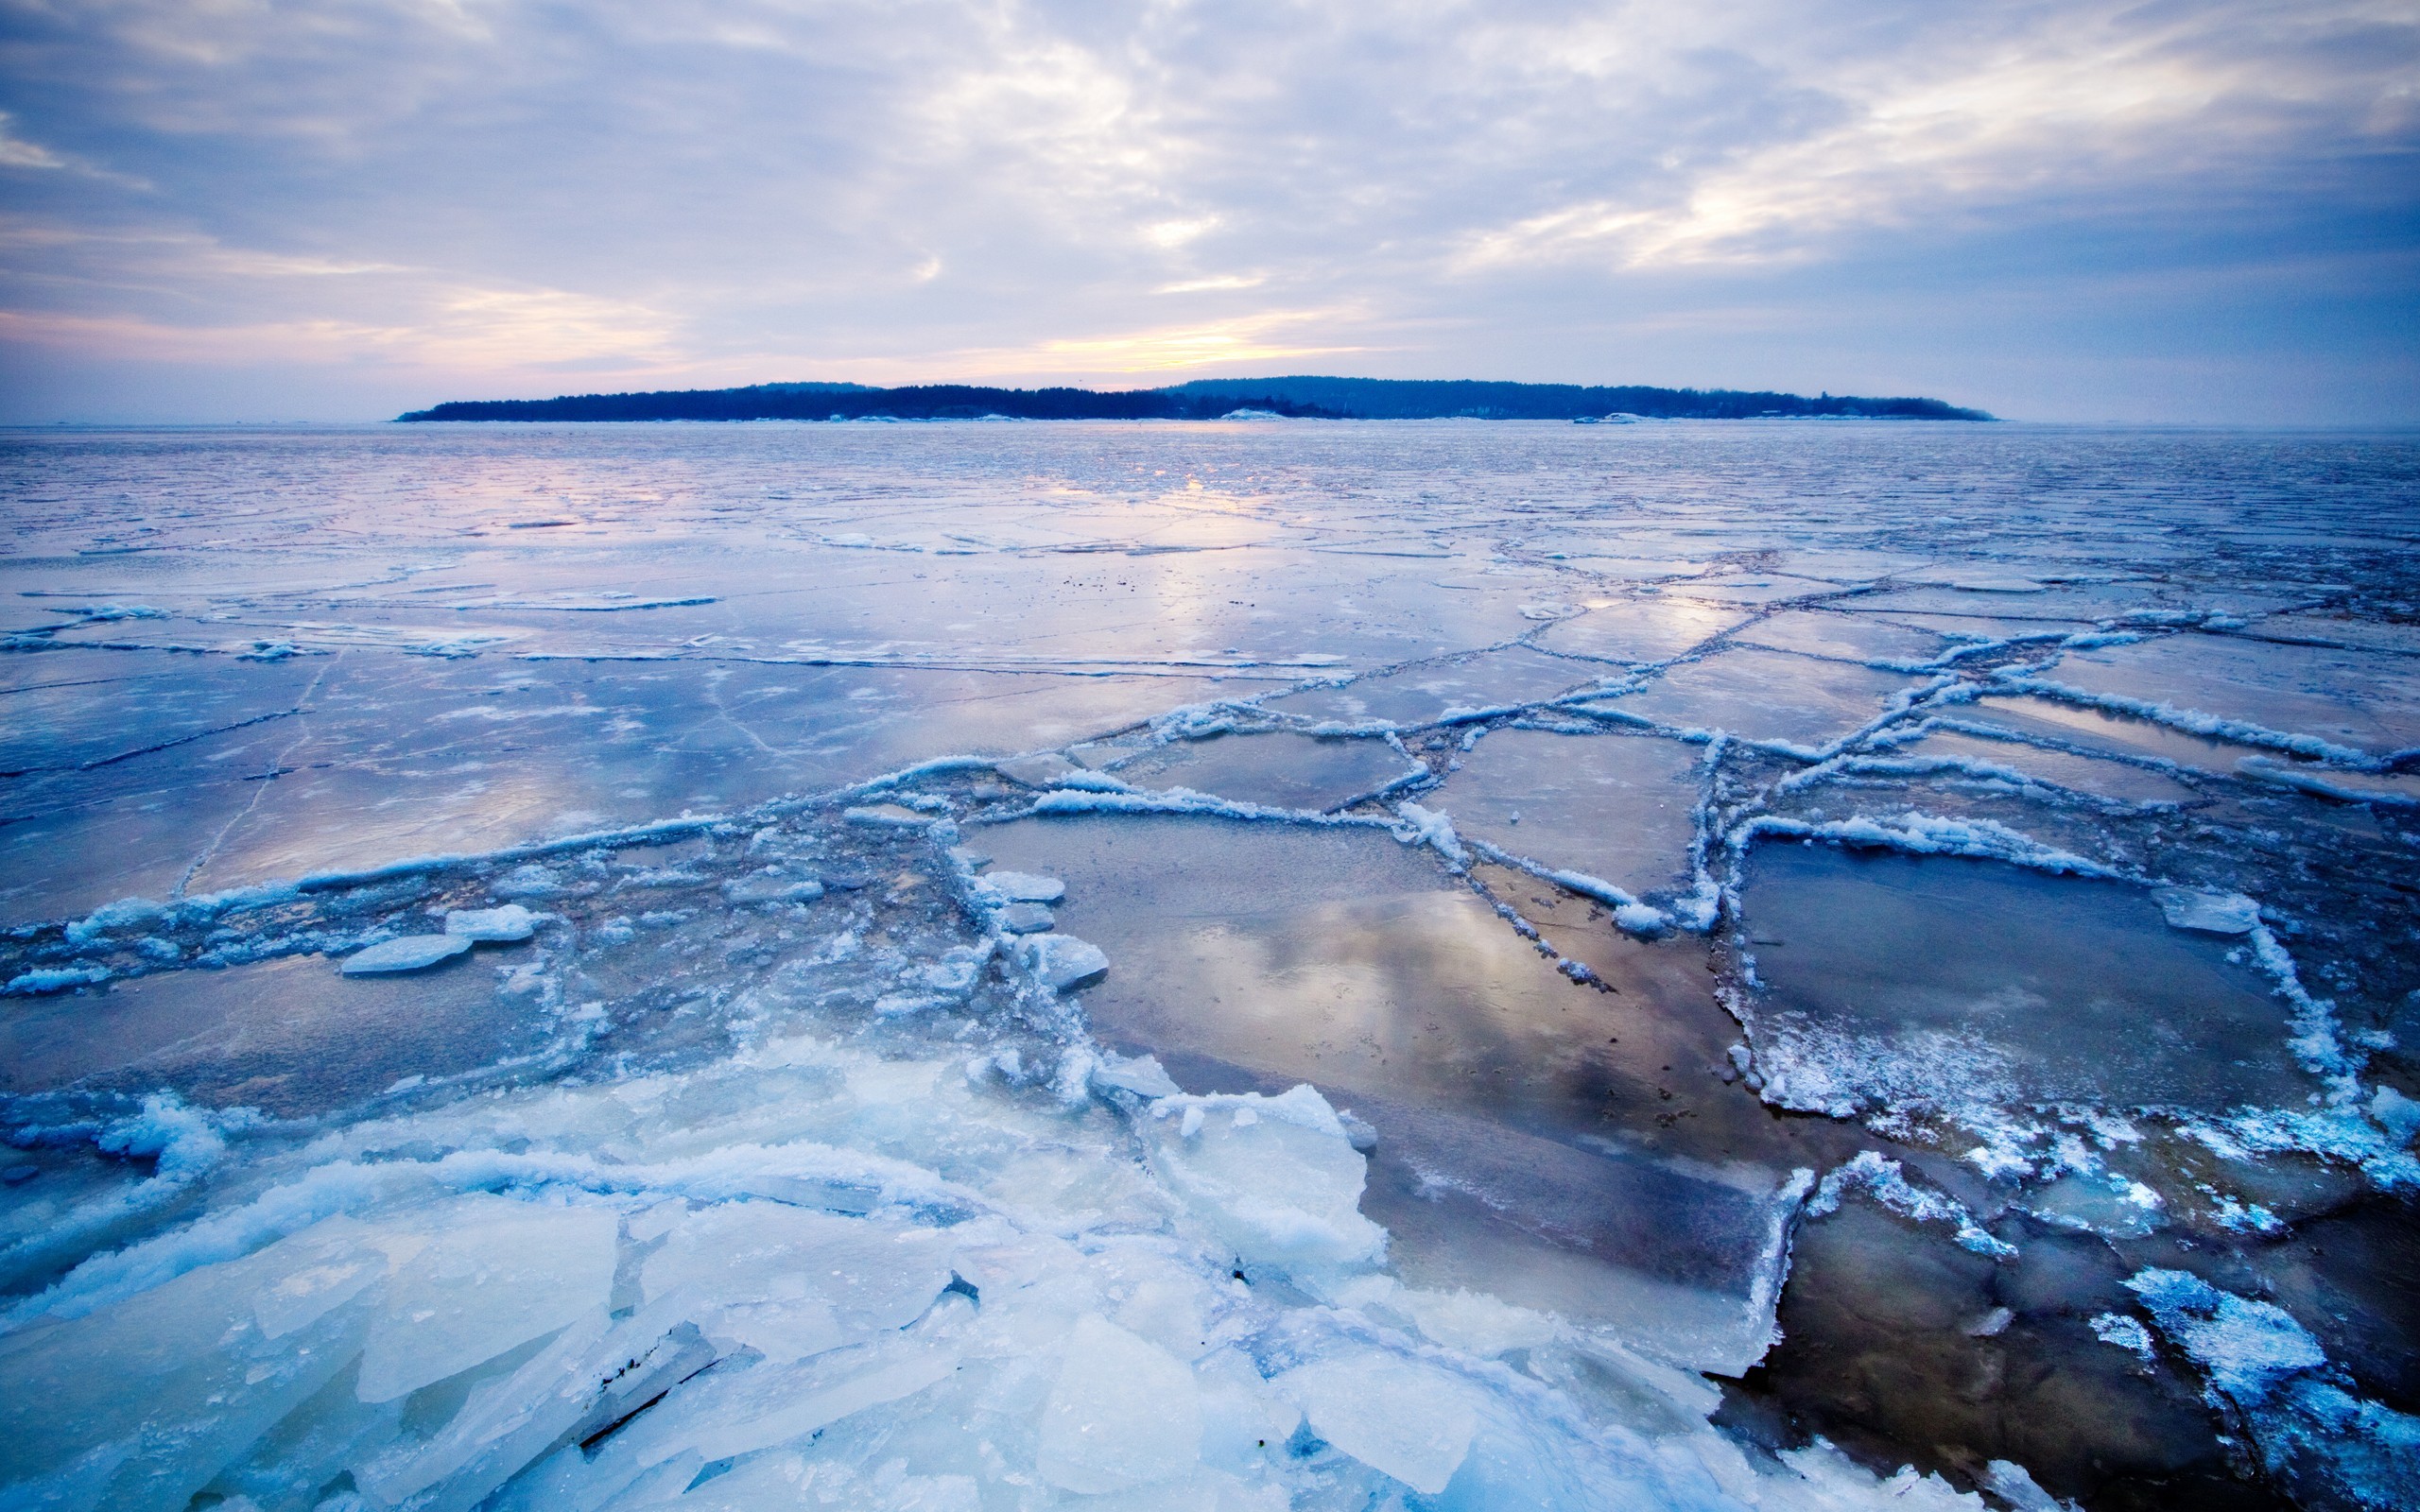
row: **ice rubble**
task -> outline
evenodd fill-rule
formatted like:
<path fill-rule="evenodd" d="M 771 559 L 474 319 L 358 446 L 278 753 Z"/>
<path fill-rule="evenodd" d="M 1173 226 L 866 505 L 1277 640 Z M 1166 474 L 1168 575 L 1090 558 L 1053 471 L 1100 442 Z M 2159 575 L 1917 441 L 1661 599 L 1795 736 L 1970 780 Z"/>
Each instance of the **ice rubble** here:
<path fill-rule="evenodd" d="M 1546 1318 L 1465 1299 L 1409 1300 L 1411 1333 L 1351 1305 L 1356 1279 L 1377 1280 L 1385 1235 L 1356 1211 L 1363 1160 L 1332 1108 L 1307 1086 L 1276 1097 L 1184 1097 L 1144 1074 L 1132 1122 L 1098 1101 L 1070 1104 L 872 1046 L 799 1037 L 688 1073 L 523 1091 L 337 1128 L 265 1160 L 192 1223 L 72 1270 L 0 1337 L 0 1499 L 28 1507 L 177 1506 L 201 1491 L 263 1506 L 574 1508 L 786 1505 L 825 1490 L 860 1505 L 990 1504 L 1134 1494 L 1137 1505 L 1357 1506 L 1394 1484 L 1455 1507 L 1613 1500 L 1669 1506 L 1979 1505 L 1933 1480 L 1877 1482 L 1822 1452 L 1756 1462 L 1703 1423 L 1704 1399 L 1645 1433 L 1487 1355 L 1512 1345 L 1539 1360 L 1590 1345 Z M 874 1182 L 875 1202 L 854 1213 L 818 1206 L 812 1177 L 838 1171 Z M 1667 1400 L 1674 1387 L 1642 1366 L 1630 1388 Z M 1073 1159 L 1096 1174 L 1073 1189 L 1052 1173 Z"/>
<path fill-rule="evenodd" d="M 2420 1420 L 2349 1392 L 2350 1377 L 2331 1366 L 2321 1345 L 2283 1307 L 2234 1295 L 2185 1271 L 2150 1267 L 2124 1283 L 2140 1298 L 2162 1337 L 2203 1369 L 2212 1401 L 2241 1416 L 2268 1470 L 2308 1501 L 2383 1510 L 2408 1506 L 2420 1497 Z M 2140 1348 L 2138 1324 L 2133 1334 L 2113 1326 L 2103 1339 Z"/>

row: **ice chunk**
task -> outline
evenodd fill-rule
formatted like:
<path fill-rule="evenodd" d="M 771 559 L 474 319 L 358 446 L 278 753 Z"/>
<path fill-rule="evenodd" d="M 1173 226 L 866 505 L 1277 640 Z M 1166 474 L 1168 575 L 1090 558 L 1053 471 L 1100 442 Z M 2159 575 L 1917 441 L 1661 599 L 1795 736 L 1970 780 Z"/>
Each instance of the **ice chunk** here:
<path fill-rule="evenodd" d="M 796 1439 L 866 1409 L 901 1400 L 945 1379 L 958 1367 L 957 1354 L 902 1339 L 833 1350 L 790 1366 L 723 1364 L 683 1387 L 678 1396 L 649 1411 L 628 1430 L 631 1453 L 649 1466 L 689 1451 L 710 1462 Z"/>
<path fill-rule="evenodd" d="M 1249 1473 L 1288 1444 L 1303 1419 L 1299 1408 L 1264 1380 L 1250 1359 L 1234 1348 L 1220 1349 L 1194 1366 L 1202 1429 L 1200 1453 L 1203 1463 L 1233 1473 Z"/>
<path fill-rule="evenodd" d="M 945 951 L 941 959 L 925 966 L 918 974 L 918 980 L 929 990 L 955 996 L 963 994 L 970 990 L 979 976 L 986 955 L 984 951 L 961 946 Z"/>
<path fill-rule="evenodd" d="M 368 1247 L 332 1242 L 350 1238 L 354 1231 L 368 1232 L 352 1221 L 341 1217 L 326 1220 L 310 1232 L 313 1240 L 329 1246 L 320 1263 L 299 1268 L 262 1287 L 253 1302 L 254 1320 L 265 1339 L 280 1339 L 307 1327 L 386 1277 L 389 1267 L 388 1256 Z"/>
<path fill-rule="evenodd" d="M 2163 1333 L 2203 1366 L 2215 1388 L 2246 1406 L 2265 1398 L 2277 1379 L 2324 1366 L 2327 1360 L 2318 1342 L 2282 1309 L 2271 1303 L 2246 1299 L 2215 1287 L 2189 1273 L 2150 1267 L 2123 1282 L 2142 1298 Z"/>
<path fill-rule="evenodd" d="M 2100 1342 L 2127 1349 L 2148 1364 L 2155 1358 L 2154 1344 L 2149 1330 L 2136 1318 L 2114 1313 L 2102 1313 L 2088 1319 L 2088 1325 Z"/>
<path fill-rule="evenodd" d="M 777 874 L 767 874 L 737 879 L 724 885 L 723 893 L 731 902 L 743 905 L 780 902 L 810 902 L 824 897 L 825 885 L 820 879 L 792 877 Z"/>
<path fill-rule="evenodd" d="M 357 1225 L 339 1218 L 313 1227 L 243 1258 L 200 1266 L 87 1315 L 15 1332 L 0 1346 L 0 1506 L 180 1506 L 265 1431 L 328 1383 L 358 1353 L 368 1310 L 347 1304 L 385 1274 L 385 1262 Z"/>
<path fill-rule="evenodd" d="M 1051 910 L 1042 904 L 1028 902 L 1014 902 L 1001 910 L 998 920 L 1001 928 L 1011 934 L 1033 934 L 1050 931 L 1055 921 Z"/>
<path fill-rule="evenodd" d="M 2379 1086 L 2376 1090 L 2369 1105 L 2370 1116 L 2394 1139 L 2399 1145 L 2409 1146 L 2416 1134 L 2420 1134 L 2420 1104 L 2391 1087 Z"/>
<path fill-rule="evenodd" d="M 518 903 L 509 903 L 493 909 L 450 911 L 445 917 L 445 933 L 477 941 L 495 942 L 522 941 L 530 938 L 534 931 L 535 918 L 528 909 Z"/>
<path fill-rule="evenodd" d="M 924 827 L 933 822 L 934 816 L 899 804 L 885 803 L 873 805 L 850 807 L 844 810 L 843 818 L 850 824 L 875 829 Z"/>
<path fill-rule="evenodd" d="M 1045 934 L 1027 936 L 1020 944 L 1020 954 L 1026 965 L 1044 985 L 1055 991 L 1066 991 L 1096 984 L 1106 976 L 1109 964 L 1106 955 L 1096 946 L 1068 935 Z"/>
<path fill-rule="evenodd" d="M 1989 1462 L 1980 1480 L 1981 1486 L 2007 1503 L 2014 1512 L 2062 1512 L 2062 1504 L 2040 1487 L 2026 1469 L 2014 1462 L 1996 1459 Z"/>
<path fill-rule="evenodd" d="M 1366 1179 L 1366 1163 L 1328 1103 L 1306 1083 L 1274 1098 L 1254 1094 L 1161 1097 L 1144 1128 L 1153 1167 L 1199 1218 L 1250 1264 L 1277 1266 L 1305 1280 L 1377 1263 L 1385 1251 L 1386 1232 L 1357 1211 Z"/>
<path fill-rule="evenodd" d="M 1064 884 L 1059 879 L 1015 871 L 994 871 L 981 878 L 982 885 L 1000 898 L 1011 902 L 1055 904 L 1065 896 Z"/>
<path fill-rule="evenodd" d="M 1003 776 L 1027 787 L 1037 788 L 1049 787 L 1080 768 L 1060 752 L 1051 751 L 997 762 L 994 768 Z"/>
<path fill-rule="evenodd" d="M 440 1433 L 421 1443 L 407 1442 L 355 1468 L 356 1484 L 376 1503 L 393 1506 L 416 1498 L 415 1512 L 466 1512 L 559 1440 L 582 1438 L 626 1416 L 714 1361 L 717 1353 L 687 1325 L 672 1324 L 668 1312 L 657 1308 L 613 1326 L 600 1311 L 573 1323 L 555 1342 L 505 1379 L 481 1385 Z"/>
<path fill-rule="evenodd" d="M 1468 1386 L 1440 1370 L 1372 1349 L 1321 1359 L 1282 1374 L 1274 1383 L 1300 1405 L 1313 1431 L 1338 1449 L 1427 1497 L 1441 1494 L 1468 1453 L 1480 1421 Z"/>
<path fill-rule="evenodd" d="M 2255 900 L 2238 894 L 2208 892 L 2178 887 L 2154 888 L 2153 897 L 2170 926 L 2185 931 L 2228 936 L 2249 934 L 2259 922 L 2259 906 Z"/>
<path fill-rule="evenodd" d="M 542 898 L 556 895 L 562 890 L 562 879 L 558 873 L 543 866 L 532 863 L 515 868 L 494 883 L 490 890 L 496 896 L 507 898 Z"/>
<path fill-rule="evenodd" d="M 340 969 L 343 975 L 376 975 L 407 972 L 425 969 L 471 951 L 473 938 L 465 935 L 444 934 L 402 936 L 360 951 L 345 960 Z"/>
<path fill-rule="evenodd" d="M 1165 1350 L 1094 1314 L 1078 1320 L 1042 1418 L 1038 1468 L 1045 1480 L 1070 1491 L 1095 1495 L 1170 1479 L 1197 1465 L 1203 1428 L 1194 1372 Z"/>
<path fill-rule="evenodd" d="M 1105 1086 L 1131 1091 L 1147 1098 L 1179 1095 L 1181 1090 L 1153 1056 L 1130 1058 L 1108 1056 L 1093 1070 L 1091 1079 L 1098 1086 Z"/>
<path fill-rule="evenodd" d="M 811 1297 L 829 1304 L 839 1326 L 855 1333 L 902 1328 L 921 1315 L 950 1280 L 950 1241 L 936 1230 L 840 1216 L 767 1201 L 739 1201 L 712 1207 L 683 1219 L 642 1267 L 642 1287 L 650 1303 L 680 1287 L 722 1303 L 798 1302 Z M 769 1325 L 790 1331 L 806 1325 L 802 1315 Z"/>
<path fill-rule="evenodd" d="M 365 1345 L 357 1391 L 363 1402 L 390 1400 L 562 1328 L 607 1302 L 615 1263 L 616 1216 L 601 1208 L 539 1208 L 499 1197 L 475 1194 L 437 1210 L 434 1236 L 389 1283 Z"/>
<path fill-rule="evenodd" d="M 1400 1302 L 1412 1315 L 1423 1333 L 1439 1344 L 1487 1359 L 1516 1349 L 1533 1348 L 1551 1342 L 1559 1332 L 1553 1318 L 1528 1309 L 1510 1305 L 1491 1296 L 1461 1289 L 1449 1293 L 1407 1288 L 1398 1294 Z"/>

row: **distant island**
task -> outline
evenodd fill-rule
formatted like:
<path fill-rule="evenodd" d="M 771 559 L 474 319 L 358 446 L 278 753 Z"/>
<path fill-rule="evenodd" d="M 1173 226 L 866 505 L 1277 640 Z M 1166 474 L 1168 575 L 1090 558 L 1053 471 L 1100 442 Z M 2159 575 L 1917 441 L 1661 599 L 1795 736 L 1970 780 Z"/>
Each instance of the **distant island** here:
<path fill-rule="evenodd" d="M 402 422 L 465 421 L 1088 420 L 1212 420 L 1241 412 L 1322 420 L 1471 419 L 1593 421 L 1634 420 L 1807 418 L 1982 421 L 1994 416 L 1930 398 L 1887 398 L 1656 387 L 1297 376 L 1258 379 L 1198 380 L 1163 388 L 1110 391 L 1067 387 L 1027 389 L 945 385 L 881 388 L 844 383 L 778 383 L 743 387 L 565 396 L 544 400 L 455 401 L 398 416 Z"/>

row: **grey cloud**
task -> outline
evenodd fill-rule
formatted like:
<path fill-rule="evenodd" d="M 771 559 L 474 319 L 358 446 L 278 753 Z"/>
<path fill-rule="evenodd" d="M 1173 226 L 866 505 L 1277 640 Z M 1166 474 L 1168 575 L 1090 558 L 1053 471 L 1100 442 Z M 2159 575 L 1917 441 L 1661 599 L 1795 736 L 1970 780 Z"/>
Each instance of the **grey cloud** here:
<path fill-rule="evenodd" d="M 17 387 L 163 362 L 258 373 L 340 368 L 360 407 L 457 392 L 546 392 L 589 377 L 713 382 L 827 374 L 1158 379 L 1158 362 L 1267 367 L 1276 353 L 1350 352 L 1357 370 L 1646 381 L 1786 382 L 1813 361 L 1807 330 L 1835 332 L 1840 387 L 1875 368 L 1943 372 L 1966 401 L 2026 407 L 1956 381 L 1958 353 L 1923 350 L 1920 306 L 1998 298 L 1979 269 L 2019 243 L 2059 266 L 2079 308 L 2112 278 L 2181 266 L 2269 266 L 2282 232 L 2302 252 L 2372 243 L 2411 220 L 2418 23 L 2401 5 L 1772 4 L 1301 4 L 650 3 L 12 1 L 0 4 L 0 64 L 15 112 L 7 139 L 122 178 L 67 177 L 0 152 L 0 300 Z M 2047 339 L 2020 320 L 1970 337 L 1975 381 L 2005 384 L 2009 342 Z M 1839 324 L 1880 282 L 1903 288 L 1909 331 Z M 2217 296 L 2184 295 L 2169 342 L 2187 353 Z M 2287 297 L 2235 284 L 2226 308 Z"/>

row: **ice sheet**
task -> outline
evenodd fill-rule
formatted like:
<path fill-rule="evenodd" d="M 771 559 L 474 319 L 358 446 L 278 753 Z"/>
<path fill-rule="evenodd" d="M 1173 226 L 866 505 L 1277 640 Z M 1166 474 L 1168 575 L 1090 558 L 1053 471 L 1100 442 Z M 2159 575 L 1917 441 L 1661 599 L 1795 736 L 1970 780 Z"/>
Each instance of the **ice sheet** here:
<path fill-rule="evenodd" d="M 1235 425 L 631 427 L 23 435 L 0 440 L 10 524 L 0 747 L 6 1165 L 0 1201 L 1 1497 L 44 1504 L 308 1506 L 328 1486 L 375 1505 L 518 1507 L 1041 1504 L 1840 1506 L 2237 1494 L 2222 1435 L 2243 1415 L 2271 1490 L 2357 1499 L 2395 1467 L 2413 1314 L 2380 1279 L 2407 1269 L 2419 989 L 2401 925 L 2413 886 L 2408 441 L 1875 426 Z M 2203 1265 L 2224 1296 L 2289 1310 L 2323 1359 L 2259 1398 L 2206 1398 L 2192 1304 L 2166 1321 L 2124 1280 Z M 477 948 L 402 975 L 339 976 L 343 958 L 426 936 Z M 1048 899 L 977 879 L 1021 870 L 1065 884 Z"/>

